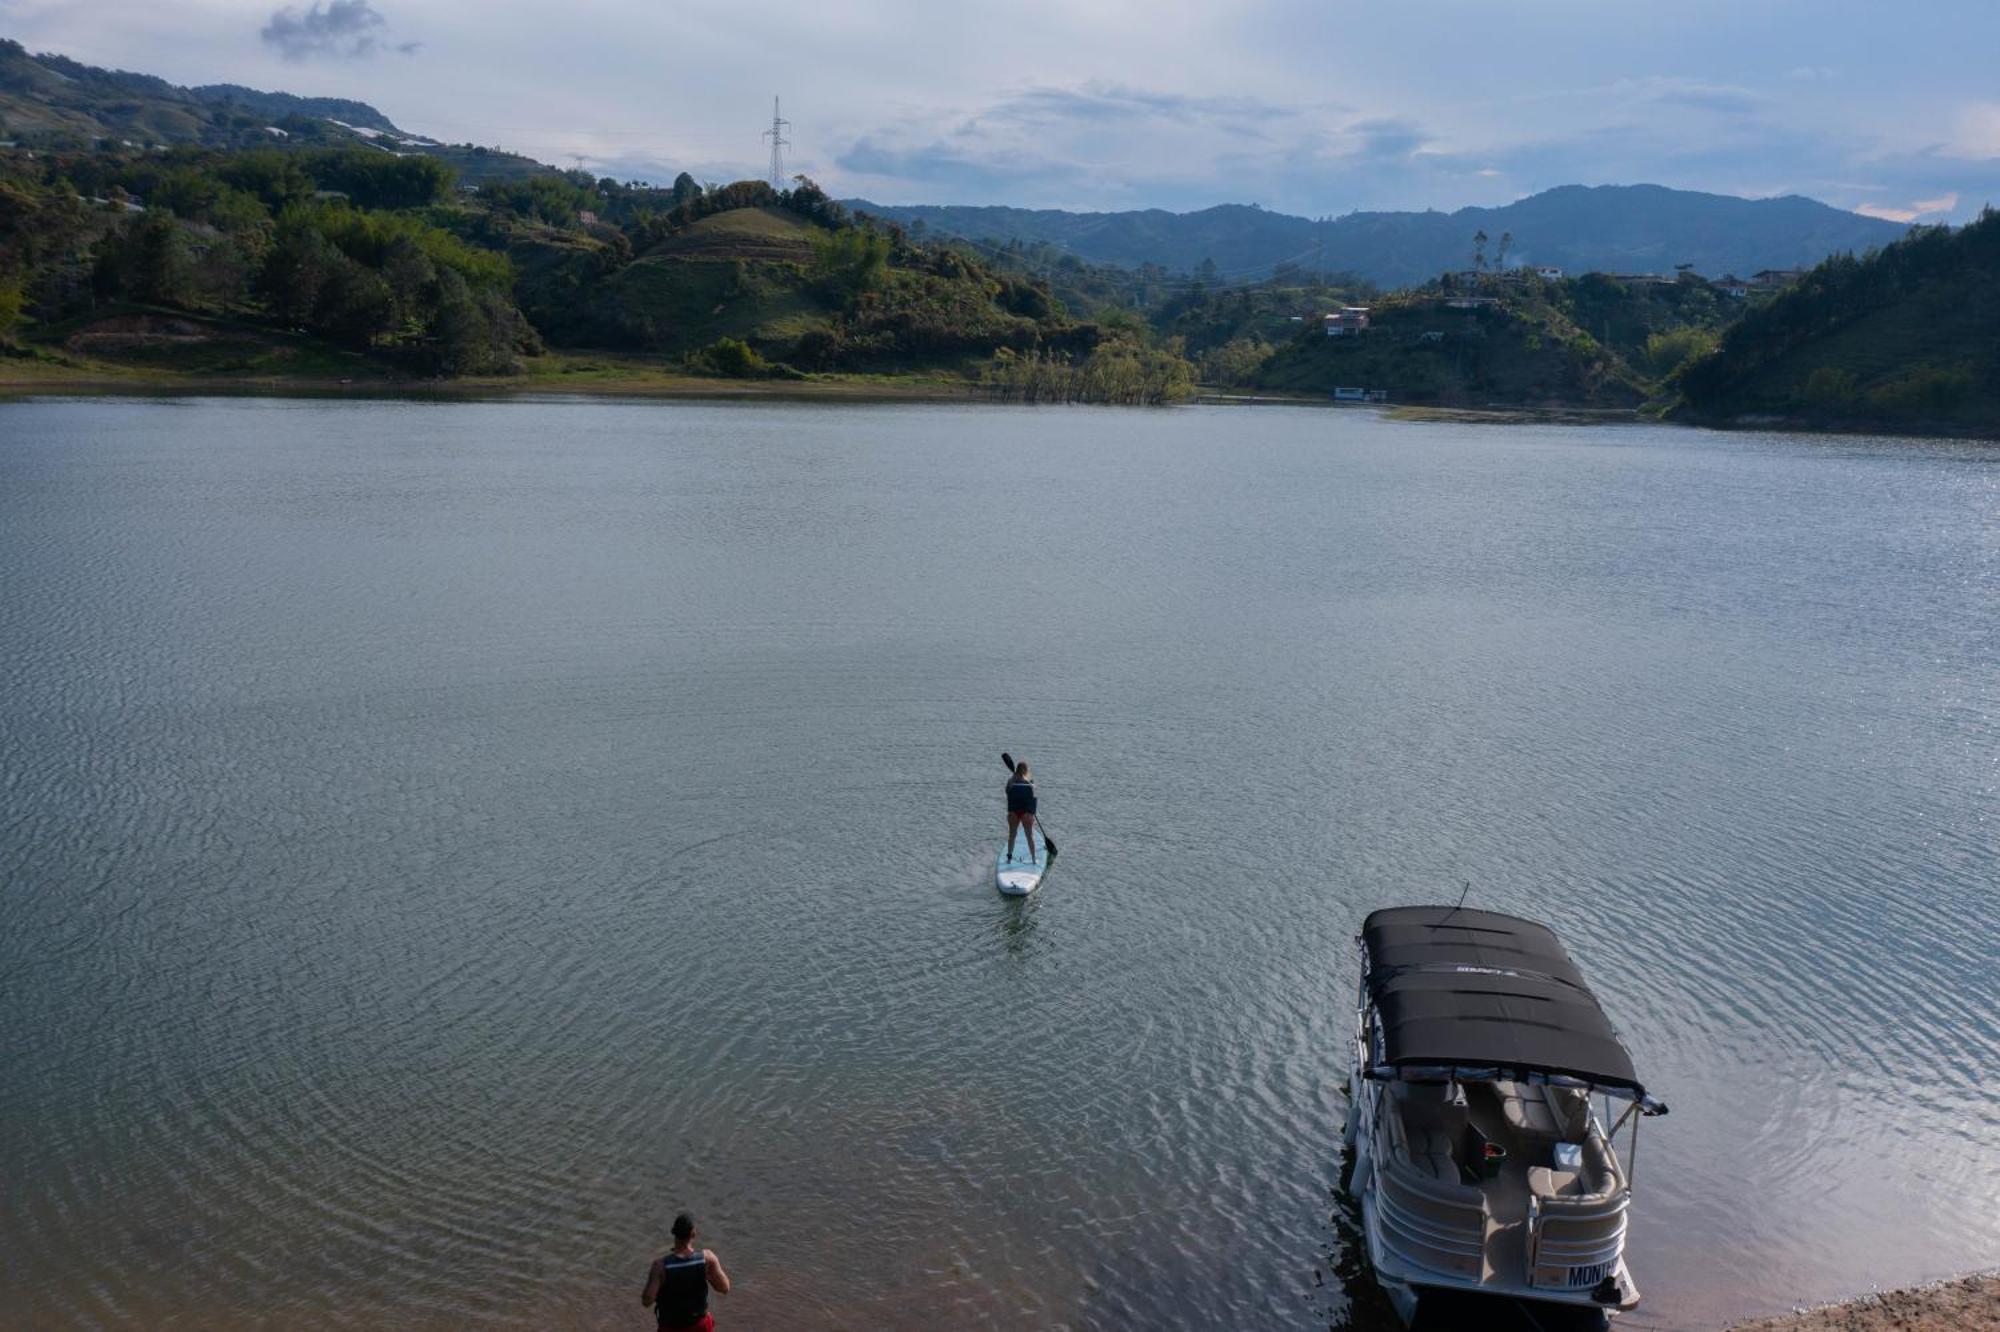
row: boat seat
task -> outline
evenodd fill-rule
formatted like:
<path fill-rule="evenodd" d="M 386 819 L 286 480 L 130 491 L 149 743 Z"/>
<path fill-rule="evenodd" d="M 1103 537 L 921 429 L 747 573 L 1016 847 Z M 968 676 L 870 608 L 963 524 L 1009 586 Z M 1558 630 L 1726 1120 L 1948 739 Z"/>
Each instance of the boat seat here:
<path fill-rule="evenodd" d="M 1431 1128 L 1412 1136 L 1409 1146 L 1411 1163 L 1418 1170 L 1441 1182 L 1455 1184 L 1461 1181 L 1460 1169 L 1450 1150 L 1450 1139 L 1444 1132 Z"/>
<path fill-rule="evenodd" d="M 1541 1166 L 1529 1167 L 1527 1174 L 1530 1192 L 1539 1199 L 1583 1197 L 1584 1191 L 1580 1172 Z"/>
<path fill-rule="evenodd" d="M 1562 1136 L 1561 1130 L 1541 1088 L 1530 1085 L 1520 1087 L 1500 1098 L 1500 1108 L 1505 1121 L 1521 1138 L 1555 1140 Z"/>
<path fill-rule="evenodd" d="M 1604 1201 L 1614 1195 L 1621 1186 L 1621 1179 L 1594 1138 L 1585 1148 L 1583 1169 L 1567 1170 L 1543 1166 L 1531 1166 L 1527 1173 L 1530 1193 L 1545 1202 L 1574 1205 L 1589 1205 Z"/>

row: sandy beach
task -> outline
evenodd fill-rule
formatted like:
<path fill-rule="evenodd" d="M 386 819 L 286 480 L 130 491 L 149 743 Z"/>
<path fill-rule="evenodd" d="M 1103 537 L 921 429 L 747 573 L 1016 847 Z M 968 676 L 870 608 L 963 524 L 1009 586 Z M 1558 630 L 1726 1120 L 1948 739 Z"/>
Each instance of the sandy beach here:
<path fill-rule="evenodd" d="M 1733 1332 L 1962 1332 L 1993 1332 L 2000 1327 L 2000 1273 L 1990 1273 L 1925 1286 L 1863 1296 L 1855 1300 L 1734 1326 Z"/>

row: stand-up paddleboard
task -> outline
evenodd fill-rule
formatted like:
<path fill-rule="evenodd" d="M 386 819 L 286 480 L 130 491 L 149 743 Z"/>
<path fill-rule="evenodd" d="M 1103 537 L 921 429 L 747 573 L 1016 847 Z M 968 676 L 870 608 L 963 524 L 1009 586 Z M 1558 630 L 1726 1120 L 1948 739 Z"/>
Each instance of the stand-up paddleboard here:
<path fill-rule="evenodd" d="M 1014 896 L 1025 896 L 1033 892 L 1041 881 L 1047 866 L 1047 851 L 1037 836 L 1037 850 L 1041 857 L 1039 861 L 1029 861 L 1025 832 L 1016 835 L 1013 856 L 1009 857 L 1005 840 L 999 846 L 996 869 L 996 887 L 1003 894 Z"/>

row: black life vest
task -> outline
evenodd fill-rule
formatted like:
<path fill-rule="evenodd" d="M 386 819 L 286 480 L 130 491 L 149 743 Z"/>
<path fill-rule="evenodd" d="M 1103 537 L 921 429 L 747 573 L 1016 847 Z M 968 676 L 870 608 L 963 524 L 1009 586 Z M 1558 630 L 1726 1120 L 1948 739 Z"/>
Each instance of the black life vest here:
<path fill-rule="evenodd" d="M 709 1289 L 704 1251 L 697 1249 L 685 1256 L 671 1252 L 662 1259 L 662 1280 L 655 1306 L 659 1328 L 684 1328 L 697 1322 L 707 1313 Z"/>

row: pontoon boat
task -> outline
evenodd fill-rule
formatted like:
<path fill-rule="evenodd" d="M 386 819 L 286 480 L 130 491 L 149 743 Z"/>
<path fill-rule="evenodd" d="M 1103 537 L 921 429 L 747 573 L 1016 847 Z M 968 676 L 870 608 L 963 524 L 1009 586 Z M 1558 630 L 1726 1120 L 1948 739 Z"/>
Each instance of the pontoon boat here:
<path fill-rule="evenodd" d="M 1378 1279 L 1405 1321 L 1412 1321 L 1426 1289 L 1444 1289 L 1619 1311 L 1640 1300 L 1623 1255 L 1639 1118 L 1668 1110 L 1646 1092 L 1608 1019 L 1552 931 L 1534 922 L 1494 912 L 1437 906 L 1382 909 L 1368 915 L 1358 941 L 1362 964 L 1346 1140 L 1355 1153 L 1350 1188 L 1359 1201 L 1368 1250 Z M 1632 1138 L 1622 1166 L 1611 1141 L 1629 1119 Z"/>

